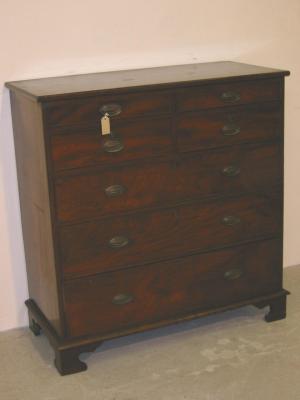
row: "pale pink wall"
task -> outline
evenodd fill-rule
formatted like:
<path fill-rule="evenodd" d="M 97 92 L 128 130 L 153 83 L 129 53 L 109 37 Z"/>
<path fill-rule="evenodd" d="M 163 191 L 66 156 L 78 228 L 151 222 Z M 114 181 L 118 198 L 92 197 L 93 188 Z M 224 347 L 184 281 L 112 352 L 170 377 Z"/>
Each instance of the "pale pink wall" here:
<path fill-rule="evenodd" d="M 286 185 L 285 216 L 285 265 L 300 264 L 299 228 L 300 224 L 300 181 L 299 177 L 300 165 L 299 149 L 300 139 L 298 130 L 300 106 L 300 53 L 299 49 L 300 27 L 300 0 L 254 0 L 250 1 L 232 0 L 214 0 L 210 1 L 194 0 L 117 0 L 110 2 L 99 0 L 53 0 L 49 1 L 27 0 L 2 0 L 0 7 L 0 50 L 1 54 L 0 73 L 1 94 L 0 103 L 0 247 L 0 331 L 28 323 L 23 302 L 27 295 L 24 259 L 21 232 L 8 93 L 2 86 L 5 81 L 12 80 L 137 67 L 220 60 L 234 60 L 292 70 L 292 75 L 286 82 Z"/>

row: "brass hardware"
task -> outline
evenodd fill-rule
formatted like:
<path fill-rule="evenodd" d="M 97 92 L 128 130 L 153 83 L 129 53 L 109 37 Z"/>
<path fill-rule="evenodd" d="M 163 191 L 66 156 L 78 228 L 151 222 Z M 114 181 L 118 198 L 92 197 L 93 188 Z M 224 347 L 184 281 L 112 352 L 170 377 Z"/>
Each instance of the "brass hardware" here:
<path fill-rule="evenodd" d="M 220 97 L 222 101 L 226 102 L 227 103 L 235 103 L 239 101 L 240 99 L 240 94 L 235 92 L 229 91 L 225 92 L 223 92 Z"/>
<path fill-rule="evenodd" d="M 242 221 L 241 220 L 239 217 L 231 215 L 229 215 L 222 218 L 222 223 L 227 226 L 233 226 L 238 224 Z"/>
<path fill-rule="evenodd" d="M 107 197 L 117 197 L 125 193 L 126 189 L 124 186 L 118 184 L 116 185 L 112 185 L 105 188 L 105 193 Z"/>
<path fill-rule="evenodd" d="M 113 153 L 120 152 L 122 149 L 123 151 L 124 146 L 123 142 L 117 137 L 113 135 L 109 135 L 111 136 L 106 140 L 104 141 L 103 146 L 105 152 L 109 153 Z"/>
<path fill-rule="evenodd" d="M 239 268 L 236 268 L 229 270 L 224 273 L 224 279 L 229 280 L 234 280 L 239 278 L 243 275 L 243 271 Z"/>
<path fill-rule="evenodd" d="M 128 245 L 129 243 L 129 239 L 127 237 L 123 236 L 115 236 L 109 240 L 109 246 L 112 248 L 122 248 Z"/>
<path fill-rule="evenodd" d="M 236 166 L 232 165 L 225 167 L 222 170 L 223 175 L 230 177 L 232 177 L 236 176 L 240 174 L 240 168 Z"/>
<path fill-rule="evenodd" d="M 107 104 L 103 105 L 100 109 L 100 111 L 103 115 L 107 114 L 110 117 L 118 115 L 122 112 L 122 108 L 121 105 L 114 103 L 109 103 L 111 104 Z"/>
<path fill-rule="evenodd" d="M 127 304 L 133 301 L 134 298 L 133 295 L 125 293 L 121 293 L 116 295 L 115 295 L 112 300 L 112 303 L 116 305 L 122 305 Z"/>
<path fill-rule="evenodd" d="M 222 134 L 225 136 L 234 136 L 240 133 L 241 130 L 239 126 L 233 123 L 228 123 L 222 127 Z"/>

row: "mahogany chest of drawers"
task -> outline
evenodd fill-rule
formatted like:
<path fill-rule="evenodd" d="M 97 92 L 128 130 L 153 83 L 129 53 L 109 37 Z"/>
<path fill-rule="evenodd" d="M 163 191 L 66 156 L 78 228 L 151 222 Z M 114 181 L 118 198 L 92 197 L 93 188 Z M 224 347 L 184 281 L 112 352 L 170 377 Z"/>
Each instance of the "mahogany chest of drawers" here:
<path fill-rule="evenodd" d="M 210 63 L 52 78 L 7 83 L 11 98 L 22 220 L 30 298 L 27 302 L 31 330 L 38 335 L 43 328 L 55 351 L 55 364 L 62 375 L 84 370 L 87 366 L 77 358 L 81 352 L 93 350 L 104 340 L 250 304 L 260 307 L 270 306 L 266 321 L 273 321 L 285 317 L 287 291 L 282 286 L 283 180 L 284 77 L 290 72 L 231 62 Z M 104 131 L 104 119 L 111 124 L 107 135 Z"/>

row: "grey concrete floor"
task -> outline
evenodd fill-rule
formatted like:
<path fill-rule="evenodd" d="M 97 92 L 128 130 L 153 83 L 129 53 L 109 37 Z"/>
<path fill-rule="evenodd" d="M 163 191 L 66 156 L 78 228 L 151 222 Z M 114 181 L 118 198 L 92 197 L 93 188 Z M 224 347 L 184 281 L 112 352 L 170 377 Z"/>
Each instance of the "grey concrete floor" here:
<path fill-rule="evenodd" d="M 4 400 L 133 400 L 253 400 L 300 400 L 300 267 L 285 268 L 285 288 L 291 291 L 292 295 L 288 297 L 288 319 L 267 324 L 263 320 L 264 310 L 249 307 L 141 334 L 133 335 L 104 343 L 96 352 L 82 355 L 81 358 L 88 363 L 88 371 L 78 374 L 60 377 L 53 366 L 53 352 L 44 336 L 33 337 L 27 329 L 21 329 L 0 333 L 0 398 Z"/>

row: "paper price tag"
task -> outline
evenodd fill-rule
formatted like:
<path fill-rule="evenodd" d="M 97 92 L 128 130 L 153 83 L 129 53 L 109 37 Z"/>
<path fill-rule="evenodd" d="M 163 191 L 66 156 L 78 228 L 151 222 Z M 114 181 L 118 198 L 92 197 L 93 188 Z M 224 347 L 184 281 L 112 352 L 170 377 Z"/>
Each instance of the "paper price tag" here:
<path fill-rule="evenodd" d="M 110 120 L 109 115 L 110 114 L 106 113 L 105 114 L 101 119 L 101 125 L 102 135 L 107 135 L 111 133 L 110 126 Z"/>

